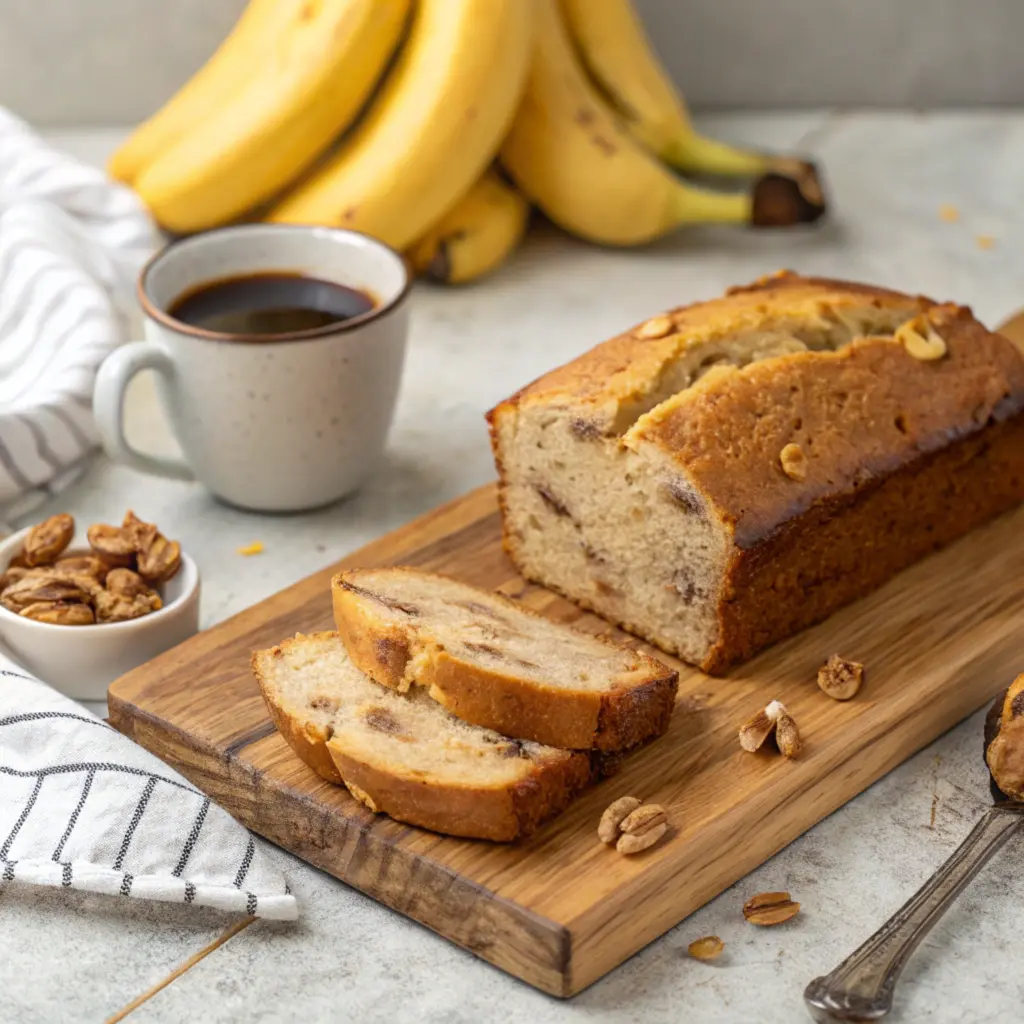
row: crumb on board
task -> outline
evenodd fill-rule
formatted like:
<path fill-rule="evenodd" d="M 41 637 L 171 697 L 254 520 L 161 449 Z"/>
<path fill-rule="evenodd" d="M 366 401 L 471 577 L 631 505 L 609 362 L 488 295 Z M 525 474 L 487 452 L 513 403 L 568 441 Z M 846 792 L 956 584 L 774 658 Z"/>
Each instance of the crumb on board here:
<path fill-rule="evenodd" d="M 237 549 L 237 554 L 244 556 L 250 556 L 259 554 L 264 551 L 264 547 L 263 543 L 259 541 L 255 541 L 255 542 Z"/>
<path fill-rule="evenodd" d="M 949 204 L 942 204 L 939 208 L 939 218 L 948 223 L 954 223 L 960 219 L 960 211 L 955 205 Z"/>
<path fill-rule="evenodd" d="M 978 247 L 983 250 L 989 250 L 993 248 L 995 244 L 995 240 L 994 236 L 981 234 L 977 236 L 975 240 Z"/>

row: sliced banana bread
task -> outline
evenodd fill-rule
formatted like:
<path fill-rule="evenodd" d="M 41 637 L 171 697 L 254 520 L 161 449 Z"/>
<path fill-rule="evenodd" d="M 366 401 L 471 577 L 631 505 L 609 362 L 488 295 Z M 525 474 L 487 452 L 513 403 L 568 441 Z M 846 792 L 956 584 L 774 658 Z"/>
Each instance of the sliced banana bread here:
<path fill-rule="evenodd" d="M 335 618 L 342 638 L 355 664 L 379 683 L 404 692 L 416 683 L 459 718 L 504 734 L 565 748 L 620 752 L 665 732 L 675 703 L 677 672 L 650 657 L 555 623 L 521 607 L 509 599 L 444 577 L 406 567 L 345 571 L 332 580 Z"/>
<path fill-rule="evenodd" d="M 507 842 L 528 834 L 542 822 L 560 812 L 590 780 L 593 771 L 587 755 L 516 740 L 457 720 L 420 689 L 404 695 L 381 687 L 361 673 L 350 660 L 336 632 L 325 632 L 307 636 L 299 635 L 272 648 L 253 653 L 252 666 L 272 718 L 289 745 L 302 760 L 330 782 L 343 782 L 354 796 L 372 809 L 404 822 L 447 834 Z"/>
<path fill-rule="evenodd" d="M 820 619 L 885 582 L 898 571 L 1024 499 L 1024 355 L 1011 341 L 982 327 L 968 309 L 863 285 L 801 277 L 785 272 L 708 302 L 673 310 L 647 321 L 535 381 L 488 414 L 499 475 L 505 546 L 520 572 L 710 672 L 718 672 Z"/>

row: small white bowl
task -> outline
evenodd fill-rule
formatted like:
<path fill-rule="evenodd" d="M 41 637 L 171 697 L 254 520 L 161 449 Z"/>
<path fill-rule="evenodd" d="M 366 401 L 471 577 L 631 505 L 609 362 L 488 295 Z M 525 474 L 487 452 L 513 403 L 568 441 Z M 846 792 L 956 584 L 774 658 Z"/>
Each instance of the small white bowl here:
<path fill-rule="evenodd" d="M 36 677 L 70 697 L 85 700 L 105 700 L 108 686 L 118 677 L 192 636 L 198 631 L 200 582 L 198 570 L 193 560 L 183 552 L 180 569 L 172 579 L 156 587 L 163 601 L 162 609 L 133 620 L 84 626 L 65 626 L 40 622 L 20 616 L 0 605 L 0 637 L 18 662 Z M 0 542 L 0 572 L 5 571 L 10 562 L 22 549 L 27 528 Z M 69 548 L 69 553 L 87 548 L 85 537 L 77 532 Z"/>

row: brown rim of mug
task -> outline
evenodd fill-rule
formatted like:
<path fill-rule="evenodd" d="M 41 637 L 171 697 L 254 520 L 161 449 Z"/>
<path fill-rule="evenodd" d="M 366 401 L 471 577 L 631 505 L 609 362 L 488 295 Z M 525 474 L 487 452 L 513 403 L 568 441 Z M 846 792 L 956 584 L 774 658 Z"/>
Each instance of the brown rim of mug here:
<path fill-rule="evenodd" d="M 317 225 L 281 224 L 241 225 L 226 226 L 176 238 L 147 260 L 140 272 L 136 288 L 138 299 L 144 314 L 166 328 L 180 334 L 204 340 L 230 343 L 259 344 L 315 339 L 354 330 L 395 310 L 406 300 L 411 290 L 413 278 L 409 261 L 389 245 L 367 234 L 349 229 Z M 341 322 L 308 329 L 270 334 L 249 334 L 212 331 L 185 323 L 171 316 L 152 301 L 146 291 L 147 278 L 153 267 L 175 249 L 191 240 L 212 235 L 244 231 L 251 226 L 262 229 L 289 230 L 304 229 L 341 236 L 355 236 L 381 248 L 395 257 L 404 274 L 404 281 L 398 293 L 390 300 L 364 313 Z"/>

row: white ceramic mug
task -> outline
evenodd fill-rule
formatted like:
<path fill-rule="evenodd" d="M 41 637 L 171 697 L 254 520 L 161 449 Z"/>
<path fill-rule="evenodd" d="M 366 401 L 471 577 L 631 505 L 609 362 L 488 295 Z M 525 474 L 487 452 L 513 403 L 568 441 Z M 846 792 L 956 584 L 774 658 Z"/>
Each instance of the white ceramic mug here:
<path fill-rule="evenodd" d="M 385 244 L 359 233 L 322 227 L 254 224 L 218 229 L 175 241 L 153 258 L 140 273 L 139 296 L 145 317 L 145 341 L 124 345 L 105 360 L 97 377 L 93 406 L 104 447 L 112 459 L 149 473 L 181 479 L 198 479 L 222 500 L 247 509 L 278 512 L 308 509 L 328 504 L 356 490 L 380 460 L 393 415 L 406 349 L 410 276 L 404 260 Z M 296 272 L 367 292 L 376 301 L 372 311 L 335 324 L 281 334 L 237 335 L 215 332 L 178 321 L 167 313 L 177 298 L 203 284 L 225 278 L 268 272 Z M 132 447 L 123 434 L 124 393 L 132 377 L 144 369 L 155 370 L 161 400 L 185 459 L 148 455 Z"/>

